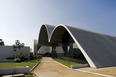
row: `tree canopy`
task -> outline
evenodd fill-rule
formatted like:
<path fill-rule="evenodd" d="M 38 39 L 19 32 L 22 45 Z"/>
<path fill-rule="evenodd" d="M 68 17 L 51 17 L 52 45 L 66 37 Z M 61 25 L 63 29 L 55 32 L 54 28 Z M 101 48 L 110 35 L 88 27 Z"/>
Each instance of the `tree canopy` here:
<path fill-rule="evenodd" d="M 2 39 L 0 39 L 0 45 L 4 45 L 4 43 Z"/>

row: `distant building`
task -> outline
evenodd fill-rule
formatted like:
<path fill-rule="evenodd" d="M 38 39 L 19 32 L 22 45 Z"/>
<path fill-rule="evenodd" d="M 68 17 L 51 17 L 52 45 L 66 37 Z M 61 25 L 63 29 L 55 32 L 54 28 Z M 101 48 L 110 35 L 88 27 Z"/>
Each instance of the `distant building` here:
<path fill-rule="evenodd" d="M 18 53 L 24 53 L 28 55 L 30 55 L 30 47 L 25 47 L 27 46 L 22 47 L 19 49 L 20 48 L 15 48 L 12 46 L 7 46 L 2 44 L 1 46 L 0 44 L 0 61 L 2 61 L 9 57 L 10 57 L 15 54 Z"/>
<path fill-rule="evenodd" d="M 38 40 L 34 40 L 34 54 L 36 54 L 37 50 Z"/>

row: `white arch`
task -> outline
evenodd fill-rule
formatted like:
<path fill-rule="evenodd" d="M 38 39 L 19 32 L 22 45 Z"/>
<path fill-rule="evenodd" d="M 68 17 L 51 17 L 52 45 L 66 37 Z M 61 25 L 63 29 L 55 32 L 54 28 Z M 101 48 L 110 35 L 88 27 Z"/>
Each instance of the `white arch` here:
<path fill-rule="evenodd" d="M 55 26 L 49 25 L 47 24 L 43 24 L 40 29 L 38 40 L 39 45 L 40 44 L 48 45 L 47 44 L 49 45 L 50 43 L 49 42 L 49 38 L 51 35 L 51 33 L 53 29 Z M 44 43 L 42 43 L 42 42 L 43 42 Z M 41 42 L 41 43 L 40 43 L 40 42 Z"/>
<path fill-rule="evenodd" d="M 87 54 L 83 48 L 79 43 L 77 39 L 76 41 L 76 39 L 68 28 L 68 27 L 62 24 L 58 25 L 57 28 L 56 26 L 52 32 L 50 39 L 49 37 L 49 42 L 53 41 L 51 40 L 55 33 L 54 31 L 59 27 L 62 27 L 66 29 L 71 36 L 75 42 L 77 46 L 78 46 L 82 53 L 85 57 L 87 61 L 91 67 L 95 67 L 96 68 L 95 64 L 93 62 L 89 56 Z"/>

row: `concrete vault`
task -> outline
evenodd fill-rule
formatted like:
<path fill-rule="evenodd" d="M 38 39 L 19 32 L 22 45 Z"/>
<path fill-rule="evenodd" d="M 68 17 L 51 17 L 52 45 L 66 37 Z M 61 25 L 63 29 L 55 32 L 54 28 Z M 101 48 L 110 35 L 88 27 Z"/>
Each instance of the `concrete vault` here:
<path fill-rule="evenodd" d="M 48 45 L 49 46 L 50 45 L 49 40 L 50 37 L 52 32 L 55 27 L 55 26 L 44 24 L 43 24 L 40 30 L 39 34 L 38 45 L 41 46 L 47 46 Z"/>
<path fill-rule="evenodd" d="M 57 27 L 49 25 L 42 25 L 42 27 L 41 27 L 38 41 L 38 45 L 43 45 L 50 46 L 50 45 L 52 46 L 57 43 L 61 43 L 65 45 L 65 44 L 70 43 L 76 43 L 76 44 L 81 51 L 84 56 L 86 59 L 88 63 L 91 67 L 95 67 L 95 68 L 111 66 L 116 66 L 116 37 L 112 36 L 99 33 L 94 32 L 81 29 L 65 25 L 61 25 L 63 24 L 57 26 Z"/>

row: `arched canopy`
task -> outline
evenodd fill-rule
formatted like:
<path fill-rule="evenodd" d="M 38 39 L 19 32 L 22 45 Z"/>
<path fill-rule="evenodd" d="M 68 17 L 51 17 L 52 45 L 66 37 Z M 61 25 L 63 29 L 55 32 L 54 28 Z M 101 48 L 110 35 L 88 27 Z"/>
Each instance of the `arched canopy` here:
<path fill-rule="evenodd" d="M 55 28 L 55 26 L 44 24 L 43 24 L 40 30 L 38 41 L 38 45 L 41 46 L 46 46 L 51 45 L 48 41 L 53 29 Z"/>
<path fill-rule="evenodd" d="M 102 34 L 89 31 L 81 29 L 68 26 L 64 25 L 60 25 L 54 29 L 51 36 L 49 40 L 50 40 L 50 43 L 61 43 L 74 42 L 71 40 L 75 40 L 74 41 L 77 45 L 81 51 L 82 53 L 85 57 L 91 67 L 97 67 L 95 68 L 101 67 L 112 66 L 116 65 L 116 37 L 114 37 Z M 65 36 L 66 35 L 68 36 Z"/>
<path fill-rule="evenodd" d="M 64 27 L 60 26 L 56 28 L 55 29 L 53 33 L 51 40 L 50 38 L 51 41 L 49 42 L 54 43 L 66 43 L 64 44 L 69 43 L 74 43 L 74 41 L 69 33 Z"/>

